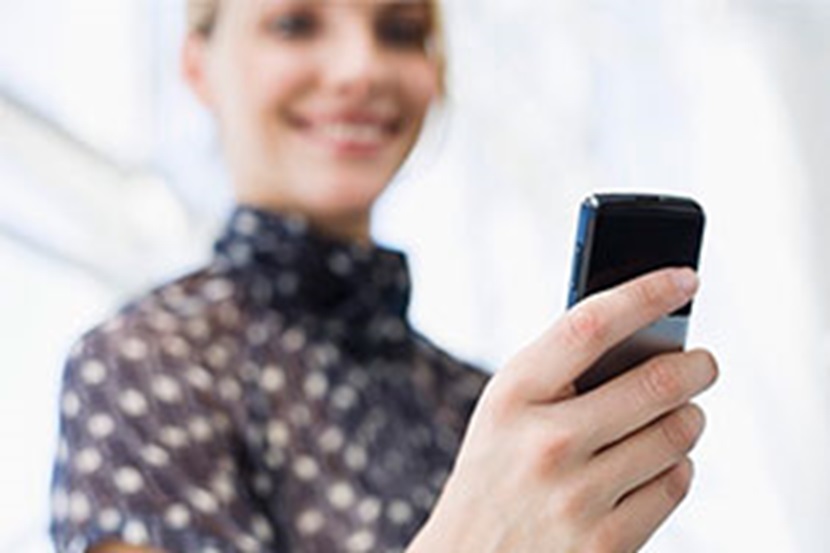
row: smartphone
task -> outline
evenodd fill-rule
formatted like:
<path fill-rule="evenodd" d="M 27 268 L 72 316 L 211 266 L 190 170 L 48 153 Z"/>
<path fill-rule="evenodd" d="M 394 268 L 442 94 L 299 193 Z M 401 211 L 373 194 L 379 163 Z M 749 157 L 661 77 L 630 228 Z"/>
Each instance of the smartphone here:
<path fill-rule="evenodd" d="M 697 271 L 705 223 L 705 215 L 700 205 L 692 199 L 662 195 L 632 194 L 599 194 L 588 197 L 583 203 L 580 212 L 568 302 L 569 308 L 593 294 L 618 285 L 646 273 L 669 267 L 692 267 Z M 608 352 L 574 382 L 578 393 L 585 393 L 658 354 L 684 350 L 692 307 L 691 303 L 635 334 Z"/>

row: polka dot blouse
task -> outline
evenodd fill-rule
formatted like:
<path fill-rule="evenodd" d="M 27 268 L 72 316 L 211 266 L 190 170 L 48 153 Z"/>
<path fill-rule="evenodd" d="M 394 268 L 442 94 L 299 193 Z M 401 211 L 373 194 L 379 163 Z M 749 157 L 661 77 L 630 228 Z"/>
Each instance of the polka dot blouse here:
<path fill-rule="evenodd" d="M 209 267 L 148 293 L 80 340 L 68 359 L 61 399 L 61 435 L 54 472 L 52 498 L 52 536 L 58 552 L 82 552 L 92 544 L 113 540 L 159 548 L 169 552 L 320 552 L 403 551 L 427 517 L 450 470 L 469 416 L 487 378 L 484 374 L 449 357 L 413 330 L 406 317 L 410 288 L 405 256 L 379 247 L 339 242 L 312 232 L 301 219 L 240 207 L 233 213 Z"/>

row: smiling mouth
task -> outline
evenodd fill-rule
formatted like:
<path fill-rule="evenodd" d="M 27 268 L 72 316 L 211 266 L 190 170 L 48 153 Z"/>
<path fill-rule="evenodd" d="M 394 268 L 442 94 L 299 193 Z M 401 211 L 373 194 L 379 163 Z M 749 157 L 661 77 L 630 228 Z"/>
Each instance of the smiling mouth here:
<path fill-rule="evenodd" d="M 367 115 L 354 115 L 350 116 L 326 118 L 315 121 L 311 119 L 294 118 L 294 123 L 303 135 L 327 149 L 337 154 L 348 155 L 368 155 L 375 154 L 389 144 L 399 133 L 402 127 L 402 120 L 376 117 Z"/>

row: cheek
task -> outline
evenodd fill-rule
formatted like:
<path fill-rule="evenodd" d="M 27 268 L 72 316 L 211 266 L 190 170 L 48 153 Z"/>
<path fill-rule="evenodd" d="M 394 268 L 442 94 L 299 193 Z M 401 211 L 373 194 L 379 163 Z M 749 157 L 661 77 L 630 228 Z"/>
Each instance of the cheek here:
<path fill-rule="evenodd" d="M 438 71 L 435 65 L 431 63 L 426 62 L 415 64 L 402 71 L 402 82 L 408 104 L 413 111 L 420 113 L 421 117 L 425 114 L 431 103 L 439 97 L 440 81 Z"/>
<path fill-rule="evenodd" d="M 308 63 L 300 56 L 296 55 L 285 56 L 275 55 L 264 55 L 260 56 L 251 56 L 251 60 L 247 64 L 246 72 L 248 77 L 244 85 L 250 98 L 252 107 L 259 114 L 273 114 L 284 110 L 306 90 L 313 85 L 313 74 Z"/>

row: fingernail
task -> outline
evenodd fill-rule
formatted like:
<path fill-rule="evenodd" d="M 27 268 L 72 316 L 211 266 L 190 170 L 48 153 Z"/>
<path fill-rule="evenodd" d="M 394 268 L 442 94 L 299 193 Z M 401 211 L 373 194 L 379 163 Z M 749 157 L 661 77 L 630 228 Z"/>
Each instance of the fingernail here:
<path fill-rule="evenodd" d="M 694 270 L 688 268 L 684 268 L 675 272 L 674 278 L 679 288 L 689 296 L 691 296 L 695 294 L 699 286 L 699 278 Z"/>

